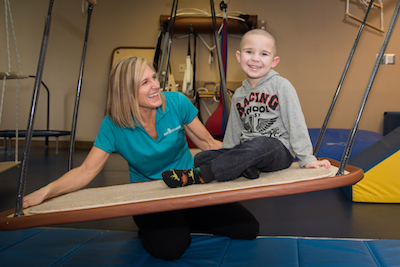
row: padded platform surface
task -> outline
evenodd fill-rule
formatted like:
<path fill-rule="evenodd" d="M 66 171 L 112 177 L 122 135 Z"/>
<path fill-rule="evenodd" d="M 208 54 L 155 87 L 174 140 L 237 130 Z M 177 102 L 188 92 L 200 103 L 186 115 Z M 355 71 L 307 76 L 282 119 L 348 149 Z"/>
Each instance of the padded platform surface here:
<path fill-rule="evenodd" d="M 115 266 L 119 265 L 130 266 L 205 266 L 209 267 L 216 266 L 222 267 L 263 266 L 356 266 L 364 267 L 375 266 L 399 266 L 400 240 L 354 240 L 346 239 L 278 237 L 260 237 L 254 240 L 234 240 L 224 237 L 204 235 L 192 235 L 192 244 L 180 259 L 173 261 L 166 261 L 155 258 L 148 254 L 143 248 L 140 240 L 135 232 L 86 230 L 46 229 L 33 228 L 29 229 L 5 232 L 0 234 L 0 257 L 2 266 Z"/>
<path fill-rule="evenodd" d="M 118 205 L 168 199 L 198 195 L 202 195 L 226 191 L 266 186 L 318 179 L 332 176 L 337 172 L 337 168 L 333 166 L 329 170 L 324 168 L 314 169 L 309 169 L 301 168 L 297 161 L 290 168 L 275 172 L 265 173 L 261 173 L 259 179 L 250 180 L 245 178 L 240 178 L 232 181 L 221 183 L 214 181 L 208 184 L 194 185 L 171 189 L 161 180 L 157 180 L 149 182 L 127 184 L 79 190 L 47 201 L 30 209 L 28 213 L 37 214 L 84 209 Z"/>

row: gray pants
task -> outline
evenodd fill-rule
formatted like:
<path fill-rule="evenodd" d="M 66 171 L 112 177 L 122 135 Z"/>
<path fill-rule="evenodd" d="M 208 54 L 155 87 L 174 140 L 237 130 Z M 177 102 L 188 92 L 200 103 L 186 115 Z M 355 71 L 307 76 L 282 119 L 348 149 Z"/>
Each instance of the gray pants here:
<path fill-rule="evenodd" d="M 248 140 L 230 149 L 210 150 L 201 152 L 196 155 L 194 159 L 195 168 L 206 165 L 211 165 L 211 170 L 216 181 L 229 181 L 237 178 L 248 168 L 253 166 L 263 172 L 270 172 L 285 169 L 290 166 L 294 159 L 290 152 L 288 150 L 278 139 L 270 137 L 258 137 Z"/>

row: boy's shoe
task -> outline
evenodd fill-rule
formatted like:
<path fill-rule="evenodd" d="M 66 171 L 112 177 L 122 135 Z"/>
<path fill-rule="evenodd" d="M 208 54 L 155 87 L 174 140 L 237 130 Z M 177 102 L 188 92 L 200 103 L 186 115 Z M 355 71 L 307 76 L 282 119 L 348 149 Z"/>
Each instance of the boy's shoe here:
<path fill-rule="evenodd" d="M 255 179 L 259 178 L 259 174 L 260 174 L 259 170 L 256 167 L 252 166 L 254 167 L 250 167 L 245 170 L 242 174 L 242 176 L 243 176 L 248 179 Z"/>

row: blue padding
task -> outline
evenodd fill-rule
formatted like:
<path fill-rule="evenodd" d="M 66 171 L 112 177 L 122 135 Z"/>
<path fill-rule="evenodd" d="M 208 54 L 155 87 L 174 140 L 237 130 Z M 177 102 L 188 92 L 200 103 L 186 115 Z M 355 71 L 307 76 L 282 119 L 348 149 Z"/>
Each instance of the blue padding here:
<path fill-rule="evenodd" d="M 166 261 L 152 257 L 142 248 L 140 239 L 135 232 L 64 229 L 30 229 L 6 232 L 0 232 L 0 240 L 1 244 L 0 257 L 2 266 L 136 266 L 208 266 L 230 267 L 255 266 L 322 266 L 395 266 L 399 264 L 400 246 L 400 240 L 353 240 L 318 238 L 320 239 L 284 237 L 260 237 L 254 240 L 234 240 L 224 237 L 205 235 L 192 235 L 192 244 L 180 259 L 173 261 Z"/>
<path fill-rule="evenodd" d="M 342 156 L 348 140 L 350 133 L 350 129 L 345 129 L 327 128 L 325 134 L 318 152 L 317 157 L 325 157 L 339 161 L 341 161 Z M 383 137 L 382 135 L 374 132 L 363 130 L 358 130 L 355 138 L 351 153 L 349 158 L 353 157 L 379 140 Z M 321 129 L 318 128 L 310 128 L 309 131 L 310 137 L 314 147 Z"/>
<path fill-rule="evenodd" d="M 0 252 L 2 252 L 6 250 L 11 246 L 13 246 L 24 241 L 24 240 L 28 239 L 42 231 L 44 230 L 42 229 L 22 229 L 24 230 L 12 231 L 0 232 Z"/>
<path fill-rule="evenodd" d="M 367 242 L 369 245 L 373 254 L 378 262 L 379 262 L 379 266 L 400 266 L 400 244 L 399 240 L 375 240 L 373 241 L 369 241 Z"/>
<path fill-rule="evenodd" d="M 134 266 L 219 266 L 222 257 L 228 249 L 230 239 L 225 237 L 201 236 L 194 236 L 192 244 L 182 257 L 177 261 L 167 261 L 155 258 L 148 254 L 143 248 L 140 240 L 135 232 L 107 232 L 94 243 L 79 252 L 64 263 L 66 265 L 81 265 L 85 266 L 90 265 L 96 266 L 103 265 L 113 266 L 118 265 L 131 264 Z"/>
<path fill-rule="evenodd" d="M 244 240 L 232 240 L 229 249 L 222 262 L 221 267 L 226 267 L 259 266 L 298 266 L 298 261 L 299 257 L 297 249 L 298 248 L 296 239 L 288 238 L 257 238 L 257 239 L 248 241 Z"/>
<path fill-rule="evenodd" d="M 383 131 L 383 135 L 386 135 L 398 127 L 400 127 L 400 112 L 384 112 L 384 122 Z"/>
<path fill-rule="evenodd" d="M 143 248 L 136 232 L 121 232 L 102 232 L 102 236 L 85 248 L 80 250 L 72 257 L 65 260 L 64 265 L 79 265 L 86 266 L 93 265 L 91 266 L 110 265 L 108 266 L 124 264 L 129 262 L 134 263 L 139 266 L 150 256 Z"/>
<path fill-rule="evenodd" d="M 377 266 L 374 257 L 370 252 L 366 243 L 362 241 L 329 239 L 299 239 L 299 252 L 300 266 L 318 266 L 322 265 L 329 266 L 350 266 L 355 267 L 357 266 L 362 267 Z"/>
<path fill-rule="evenodd" d="M 104 233 L 100 231 L 90 230 L 70 230 L 46 229 L 38 232 L 23 240 L 18 240 L 8 244 L 9 247 L 5 250 L 0 252 L 0 256 L 1 262 L 5 264 L 4 266 L 47 266 L 52 265 L 56 266 L 74 255 L 78 251 L 82 249 Z M 17 231 L 8 232 L 18 236 L 22 235 Z M 7 232 L 1 232 L 2 237 Z"/>

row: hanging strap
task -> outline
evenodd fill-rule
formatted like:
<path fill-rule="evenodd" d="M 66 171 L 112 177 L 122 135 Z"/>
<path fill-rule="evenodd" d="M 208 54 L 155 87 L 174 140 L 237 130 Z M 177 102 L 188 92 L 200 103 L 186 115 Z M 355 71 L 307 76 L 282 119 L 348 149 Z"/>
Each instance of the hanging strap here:
<path fill-rule="evenodd" d="M 193 96 L 197 95 L 196 94 L 196 57 L 197 39 L 197 34 L 194 30 L 191 24 L 190 29 L 192 30 L 190 30 L 193 36 L 194 42 L 193 40 L 194 45 L 193 50 L 193 84 L 192 82 L 193 90 Z"/>
<path fill-rule="evenodd" d="M 210 0 L 211 12 L 213 25 L 214 37 L 215 42 L 219 68 L 220 82 L 221 84 L 220 89 L 221 94 L 220 96 L 223 102 L 223 106 L 224 110 L 223 115 L 223 120 L 226 126 L 228 120 L 229 114 L 229 106 L 226 87 L 226 82 L 224 69 L 223 65 L 221 52 L 218 34 L 218 30 L 216 20 L 215 9 L 213 0 Z"/>
<path fill-rule="evenodd" d="M 158 79 L 161 83 L 161 79 L 163 72 L 165 73 L 163 87 L 163 91 L 165 91 L 167 82 L 169 64 L 170 56 L 172 41 L 174 25 L 175 24 L 177 8 L 178 4 L 178 0 L 173 0 L 170 17 L 168 24 L 168 29 L 165 35 L 164 46 L 162 53 L 162 57 L 161 62 L 159 68 Z M 161 71 L 163 70 L 165 60 L 166 60 L 165 69 L 165 71 Z M 164 58 L 167 57 L 167 59 Z"/>
<path fill-rule="evenodd" d="M 227 5 L 226 5 L 223 0 L 220 4 L 220 5 L 221 10 L 223 10 L 223 25 L 221 43 L 221 47 L 222 53 L 221 51 L 222 63 L 224 72 L 223 72 L 225 80 L 226 80 L 227 67 L 227 57 L 228 39 L 227 32 L 228 34 L 227 25 Z M 227 105 L 229 108 L 228 100 L 227 102 L 226 87 L 225 90 L 225 94 L 222 93 L 223 87 L 221 83 L 220 88 L 220 95 L 222 99 L 223 103 L 223 105 Z M 222 120 L 222 135 L 226 134 L 225 133 L 226 128 L 227 124 L 227 118 L 226 120 Z M 225 115 L 226 109 L 224 107 L 223 112 L 223 117 L 226 118 L 229 116 Z"/>
<path fill-rule="evenodd" d="M 159 68 L 159 63 L 161 51 L 161 46 L 164 34 L 164 32 L 165 31 L 161 30 L 160 35 L 159 35 L 156 48 L 153 61 L 156 72 L 158 72 Z"/>
<path fill-rule="evenodd" d="M 193 70 L 191 57 L 190 40 L 191 34 L 189 31 L 188 42 L 188 50 L 186 58 L 185 70 L 184 75 L 182 87 L 182 93 L 187 94 L 188 94 L 192 93 L 193 87 Z"/>

